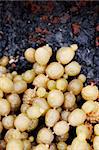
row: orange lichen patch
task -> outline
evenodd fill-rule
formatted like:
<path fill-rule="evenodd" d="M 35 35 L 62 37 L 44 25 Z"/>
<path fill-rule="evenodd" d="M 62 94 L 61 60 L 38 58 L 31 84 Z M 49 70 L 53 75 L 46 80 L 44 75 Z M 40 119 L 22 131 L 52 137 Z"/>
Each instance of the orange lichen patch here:
<path fill-rule="evenodd" d="M 99 46 L 99 37 L 96 37 L 96 46 Z"/>
<path fill-rule="evenodd" d="M 45 22 L 48 21 L 48 16 L 45 15 L 40 18 L 40 19 Z"/>
<path fill-rule="evenodd" d="M 47 34 L 49 34 L 49 31 L 47 29 L 43 29 L 39 27 L 36 27 L 35 29 L 36 33 Z"/>
<path fill-rule="evenodd" d="M 80 25 L 77 23 L 73 23 L 72 26 L 73 33 L 76 35 L 77 34 L 80 32 Z"/>
<path fill-rule="evenodd" d="M 33 13 L 36 13 L 40 11 L 40 6 L 38 4 L 32 3 L 31 5 L 31 9 Z"/>
<path fill-rule="evenodd" d="M 42 33 L 42 29 L 40 27 L 36 27 L 35 30 L 37 33 Z"/>
<path fill-rule="evenodd" d="M 33 13 L 46 12 L 51 13 L 53 11 L 54 7 L 54 2 L 50 1 L 47 1 L 49 2 L 42 4 L 44 5 L 40 5 L 36 2 L 29 1 L 25 3 L 27 4 L 26 5 L 30 7 L 30 8 Z"/>

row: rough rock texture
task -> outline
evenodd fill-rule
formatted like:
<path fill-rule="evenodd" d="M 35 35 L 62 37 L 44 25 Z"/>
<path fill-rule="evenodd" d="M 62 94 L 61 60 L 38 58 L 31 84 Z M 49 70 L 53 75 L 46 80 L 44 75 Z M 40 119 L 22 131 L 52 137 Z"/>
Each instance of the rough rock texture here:
<path fill-rule="evenodd" d="M 48 1 L 44 2 L 40 1 L 36 2 L 18 2 L 20 1 L 9 2 L 0 2 L 0 56 L 5 55 L 9 56 L 10 59 L 14 59 L 14 62 L 8 65 L 10 70 L 16 70 L 20 73 L 27 69 L 33 66 L 27 62 L 24 58 L 24 52 L 27 48 L 31 46 L 36 48 L 47 43 L 53 47 L 53 51 L 56 51 L 59 47 L 64 46 L 70 45 L 72 43 L 76 43 L 79 45 L 79 49 L 76 54 L 76 58 L 82 66 L 82 71 L 87 75 L 88 83 L 92 81 L 99 85 L 99 24 L 98 19 L 99 21 L 98 15 L 99 11 L 98 2 L 86 2 L 82 1 L 76 2 L 77 1 L 71 2 L 65 2 L 67 1 L 57 2 L 53 1 L 48 2 Z"/>

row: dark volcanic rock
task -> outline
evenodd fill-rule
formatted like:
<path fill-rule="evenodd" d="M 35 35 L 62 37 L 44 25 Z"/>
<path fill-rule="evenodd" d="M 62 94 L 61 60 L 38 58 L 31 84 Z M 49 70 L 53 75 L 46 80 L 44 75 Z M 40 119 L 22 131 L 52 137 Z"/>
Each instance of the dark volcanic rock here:
<path fill-rule="evenodd" d="M 11 65 L 7 65 L 11 71 L 15 69 L 20 73 L 27 69 L 33 66 L 24 60 L 20 58 L 24 56 L 25 49 L 31 46 L 35 48 L 43 45 L 47 43 L 53 48 L 53 51 L 55 51 L 62 46 L 67 46 L 72 43 L 76 43 L 79 45 L 79 49 L 76 54 L 75 59 L 77 59 L 82 66 L 82 70 L 87 76 L 89 80 L 95 80 L 98 84 L 99 76 L 99 45 L 98 41 L 99 37 L 98 22 L 98 13 L 99 9 L 98 6 L 98 2 L 80 2 L 76 1 L 72 2 L 60 1 L 61 2 L 49 1 L 24 2 L 18 1 L 8 2 L 3 0 L 0 4 L 0 59 L 4 55 L 13 56 L 15 57 L 19 56 L 19 61 L 16 63 L 16 67 L 14 69 Z"/>

